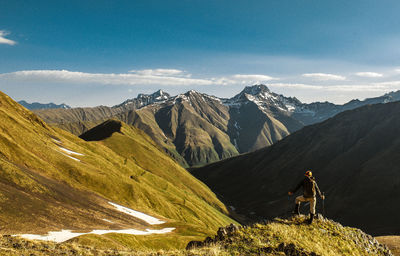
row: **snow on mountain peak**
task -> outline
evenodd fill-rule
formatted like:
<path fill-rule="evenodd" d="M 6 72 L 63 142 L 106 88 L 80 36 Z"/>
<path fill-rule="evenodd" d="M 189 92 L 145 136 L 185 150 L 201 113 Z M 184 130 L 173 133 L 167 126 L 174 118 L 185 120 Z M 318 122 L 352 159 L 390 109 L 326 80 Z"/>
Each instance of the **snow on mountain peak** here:
<path fill-rule="evenodd" d="M 241 93 L 242 94 L 249 94 L 254 96 L 260 94 L 270 93 L 270 91 L 268 87 L 266 85 L 262 84 L 255 84 L 257 85 L 250 86 L 246 86 Z"/>
<path fill-rule="evenodd" d="M 273 111 L 274 108 L 280 111 L 293 113 L 294 112 L 304 112 L 304 105 L 298 99 L 290 97 L 286 97 L 282 95 L 271 92 L 267 86 L 263 84 L 256 84 L 258 85 L 249 86 L 245 87 L 244 90 L 232 98 L 230 99 L 224 100 L 224 104 L 231 107 L 240 107 L 241 104 L 245 104 L 249 102 L 249 101 L 254 103 L 258 106 L 261 111 L 268 112 Z"/>
<path fill-rule="evenodd" d="M 119 107 L 123 106 L 132 105 L 132 104 L 137 107 L 135 108 L 140 108 L 151 104 L 156 103 L 164 102 L 170 98 L 169 94 L 160 89 L 160 90 L 157 91 L 151 94 L 138 94 L 137 98 L 129 99 L 122 103 L 122 104 L 114 106 L 115 107 Z"/>

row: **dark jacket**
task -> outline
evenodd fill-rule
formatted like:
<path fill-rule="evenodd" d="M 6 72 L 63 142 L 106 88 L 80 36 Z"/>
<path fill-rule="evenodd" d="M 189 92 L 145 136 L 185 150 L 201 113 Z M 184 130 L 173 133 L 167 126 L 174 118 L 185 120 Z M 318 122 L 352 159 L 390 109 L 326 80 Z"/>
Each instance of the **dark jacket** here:
<path fill-rule="evenodd" d="M 322 199 L 322 195 L 319 189 L 314 177 L 305 177 L 291 192 L 295 193 L 300 187 L 303 187 L 303 195 L 305 198 L 309 198 L 316 197 L 316 195 L 317 191 L 319 195 Z"/>

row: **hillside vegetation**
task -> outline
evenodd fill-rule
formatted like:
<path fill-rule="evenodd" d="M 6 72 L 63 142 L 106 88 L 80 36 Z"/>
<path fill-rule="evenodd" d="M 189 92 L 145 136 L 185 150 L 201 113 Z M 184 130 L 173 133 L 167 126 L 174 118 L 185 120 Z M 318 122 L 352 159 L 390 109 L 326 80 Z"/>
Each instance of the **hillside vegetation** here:
<path fill-rule="evenodd" d="M 280 255 L 303 256 L 334 256 L 341 255 L 364 256 L 392 256 L 390 250 L 372 237 L 357 229 L 349 227 L 344 227 L 338 223 L 323 218 L 315 221 L 312 225 L 304 224 L 304 216 L 288 219 L 275 219 L 266 223 L 243 227 L 229 226 L 225 228 L 220 228 L 217 235 L 212 238 L 208 237 L 205 241 L 193 243 L 185 250 L 143 250 L 137 248 L 129 250 L 107 249 L 96 248 L 89 246 L 83 246 L 72 241 L 60 244 L 42 242 L 38 243 L 10 237 L 0 237 L 0 254 L 5 255 L 29 255 L 33 253 L 38 256 L 51 254 L 56 255 L 66 254 L 71 255 L 137 255 L 141 256 L 148 255 L 164 255 L 187 256 L 203 255 L 207 256 L 256 255 L 273 256 Z"/>
<path fill-rule="evenodd" d="M 204 237 L 214 232 L 219 226 L 228 224 L 233 221 L 228 217 L 226 208 L 206 186 L 197 180 L 160 150 L 150 138 L 140 130 L 120 123 L 121 128 L 103 141 L 87 142 L 63 130 L 50 127 L 34 114 L 15 102 L 5 94 L 0 93 L 0 195 L 1 207 L 0 220 L 2 234 L 42 234 L 63 229 L 86 232 L 96 229 L 160 229 L 164 227 L 176 227 L 172 234 L 154 236 L 159 238 L 154 241 L 149 237 L 132 238 L 136 236 L 120 234 L 90 235 L 77 238 L 108 246 L 106 244 L 122 247 L 136 246 L 142 244 L 148 246 L 174 248 L 185 246 L 186 242 L 196 237 Z M 108 203 L 110 201 L 148 214 L 167 222 L 157 226 L 151 225 L 140 219 L 121 213 Z M 141 243 L 146 240 L 150 242 Z"/>

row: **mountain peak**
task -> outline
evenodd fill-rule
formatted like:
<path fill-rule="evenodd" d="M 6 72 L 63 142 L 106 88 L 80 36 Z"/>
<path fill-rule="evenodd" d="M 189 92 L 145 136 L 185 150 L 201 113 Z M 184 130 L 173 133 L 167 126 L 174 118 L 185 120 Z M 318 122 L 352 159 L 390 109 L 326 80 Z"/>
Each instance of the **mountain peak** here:
<path fill-rule="evenodd" d="M 241 93 L 242 94 L 246 93 L 247 94 L 254 95 L 254 96 L 259 94 L 262 93 L 269 93 L 271 92 L 267 86 L 263 84 L 257 84 L 250 86 L 246 86 Z"/>
<path fill-rule="evenodd" d="M 194 90 L 189 90 L 191 91 L 188 91 L 184 94 L 187 96 L 192 95 L 196 95 L 200 94 L 200 93 Z"/>
<path fill-rule="evenodd" d="M 154 103 L 168 100 L 170 98 L 170 94 L 160 89 L 159 90 L 151 94 L 144 94 L 142 93 L 138 94 L 137 98 L 129 99 L 118 105 L 113 106 L 113 108 L 116 108 L 126 106 L 134 106 L 134 109 L 138 109 L 140 108 Z"/>
<path fill-rule="evenodd" d="M 388 97 L 393 98 L 394 101 L 396 101 L 400 100 L 400 90 L 396 91 L 392 91 L 383 95 L 383 97 Z"/>
<path fill-rule="evenodd" d="M 168 93 L 160 89 L 159 90 L 151 94 L 144 94 L 142 93 L 138 94 L 137 99 L 145 98 L 160 99 L 167 99 L 171 96 Z"/>
<path fill-rule="evenodd" d="M 171 95 L 166 92 L 160 89 L 159 90 L 153 93 L 152 96 L 166 96 L 167 98 L 170 97 L 170 96 Z"/>

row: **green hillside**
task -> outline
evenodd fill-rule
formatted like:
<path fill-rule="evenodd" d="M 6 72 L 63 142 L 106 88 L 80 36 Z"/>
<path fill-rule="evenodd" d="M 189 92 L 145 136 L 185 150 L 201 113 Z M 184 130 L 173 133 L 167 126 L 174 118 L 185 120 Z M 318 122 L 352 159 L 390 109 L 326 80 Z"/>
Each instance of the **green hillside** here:
<path fill-rule="evenodd" d="M 203 237 L 213 233 L 219 226 L 231 223 L 224 206 L 210 190 L 162 152 L 143 132 L 123 124 L 121 130 L 103 141 L 87 142 L 63 130 L 50 127 L 35 115 L 15 102 L 5 94 L 0 93 L 0 191 L 2 234 L 42 234 L 63 229 L 86 232 L 95 229 L 123 229 L 129 228 L 146 229 L 160 229 L 164 227 L 176 227 L 166 242 L 167 236 L 159 235 L 158 244 L 146 243 L 150 246 L 162 247 L 164 244 L 170 247 L 183 247 L 186 242 L 194 237 Z M 125 241 L 122 245 L 127 247 L 137 245 L 143 240 L 152 240 L 143 236 L 138 239 L 131 239 L 131 235 L 117 235 L 110 234 L 101 236 L 107 238 L 105 243 L 98 235 L 88 235 L 90 242 L 102 241 L 103 245 L 115 243 L 122 246 L 118 241 Z M 116 211 L 109 201 L 140 211 L 167 222 L 159 226 L 151 225 L 137 218 Z"/>

